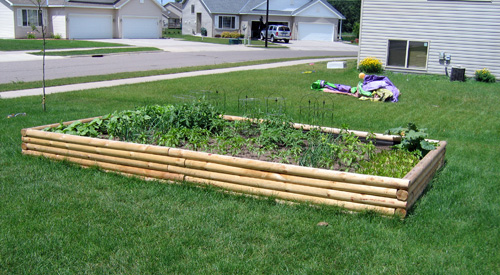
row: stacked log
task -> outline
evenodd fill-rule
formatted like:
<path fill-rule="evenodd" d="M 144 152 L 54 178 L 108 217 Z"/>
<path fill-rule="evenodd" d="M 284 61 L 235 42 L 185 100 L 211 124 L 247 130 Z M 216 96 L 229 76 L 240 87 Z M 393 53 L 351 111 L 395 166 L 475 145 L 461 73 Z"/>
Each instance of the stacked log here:
<path fill-rule="evenodd" d="M 374 211 L 387 215 L 405 216 L 408 209 L 414 204 L 443 162 L 445 152 L 446 142 L 440 142 L 438 147 L 421 160 L 407 176 L 402 179 L 344 172 L 248 159 L 166 147 L 108 140 L 41 131 L 47 127 L 55 127 L 60 124 L 52 124 L 22 130 L 22 150 L 23 154 L 42 156 L 58 160 L 67 160 L 86 167 L 95 166 L 120 173 L 174 181 L 187 181 L 204 185 L 210 185 L 237 192 L 261 196 L 270 196 L 280 199 L 319 204 L 332 205 L 355 211 Z M 301 130 L 310 126 L 300 125 Z M 333 127 L 325 130 L 333 133 Z M 229 117 L 234 121 L 240 117 Z M 393 140 L 395 136 L 385 137 Z M 84 119 L 88 122 L 93 119 Z"/>

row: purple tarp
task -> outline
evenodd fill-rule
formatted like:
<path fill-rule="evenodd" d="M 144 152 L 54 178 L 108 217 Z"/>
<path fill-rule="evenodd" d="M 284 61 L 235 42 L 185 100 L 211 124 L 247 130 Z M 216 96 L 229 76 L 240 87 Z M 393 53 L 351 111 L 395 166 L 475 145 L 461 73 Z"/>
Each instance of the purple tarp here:
<path fill-rule="evenodd" d="M 380 89 L 386 89 L 392 92 L 393 93 L 392 102 L 398 102 L 398 99 L 400 92 L 395 86 L 388 78 L 384 76 L 370 75 L 366 75 L 364 79 L 363 86 L 362 85 L 363 90 L 368 91 L 372 91 Z"/>

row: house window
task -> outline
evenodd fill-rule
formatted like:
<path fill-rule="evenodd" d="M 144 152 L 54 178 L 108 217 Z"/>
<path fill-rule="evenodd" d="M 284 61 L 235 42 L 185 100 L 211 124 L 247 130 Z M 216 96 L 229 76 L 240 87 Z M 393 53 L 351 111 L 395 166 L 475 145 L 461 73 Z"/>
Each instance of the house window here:
<path fill-rule="evenodd" d="M 194 14 L 195 12 L 195 6 L 193 5 L 191 5 L 191 13 Z"/>
<path fill-rule="evenodd" d="M 22 26 L 41 26 L 42 24 L 42 13 L 35 9 L 22 9 L 21 13 L 22 15 Z"/>
<path fill-rule="evenodd" d="M 217 28 L 222 29 L 235 29 L 237 28 L 236 23 L 236 17 L 234 16 L 218 16 L 218 21 Z"/>
<path fill-rule="evenodd" d="M 388 49 L 388 53 L 387 66 L 420 69 L 426 69 L 428 50 L 428 42 L 417 41 L 399 40 L 389 40 Z"/>

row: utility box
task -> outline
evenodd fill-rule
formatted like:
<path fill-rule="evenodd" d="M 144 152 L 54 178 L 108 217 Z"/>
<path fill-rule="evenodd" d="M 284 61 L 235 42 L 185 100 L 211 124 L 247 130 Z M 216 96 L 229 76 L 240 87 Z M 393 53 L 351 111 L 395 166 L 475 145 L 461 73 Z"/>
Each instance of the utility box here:
<path fill-rule="evenodd" d="M 465 68 L 458 68 L 452 67 L 451 71 L 450 80 L 451 81 L 460 81 L 465 82 L 466 78 L 465 77 Z"/>
<path fill-rule="evenodd" d="M 342 69 L 346 68 L 346 62 L 344 61 L 335 61 L 331 62 L 328 62 L 327 65 L 327 69 Z"/>

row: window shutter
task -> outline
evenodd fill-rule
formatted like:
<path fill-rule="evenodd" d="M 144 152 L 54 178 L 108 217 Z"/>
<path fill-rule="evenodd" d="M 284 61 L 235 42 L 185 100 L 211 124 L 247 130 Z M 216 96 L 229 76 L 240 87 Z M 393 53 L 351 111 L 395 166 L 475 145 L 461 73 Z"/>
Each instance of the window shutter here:
<path fill-rule="evenodd" d="M 235 22 L 234 27 L 235 29 L 239 29 L 239 16 L 235 16 L 234 19 L 235 17 Z"/>
<path fill-rule="evenodd" d="M 18 26 L 22 26 L 23 25 L 22 21 L 23 23 L 22 13 L 22 9 L 17 9 L 17 24 Z"/>

